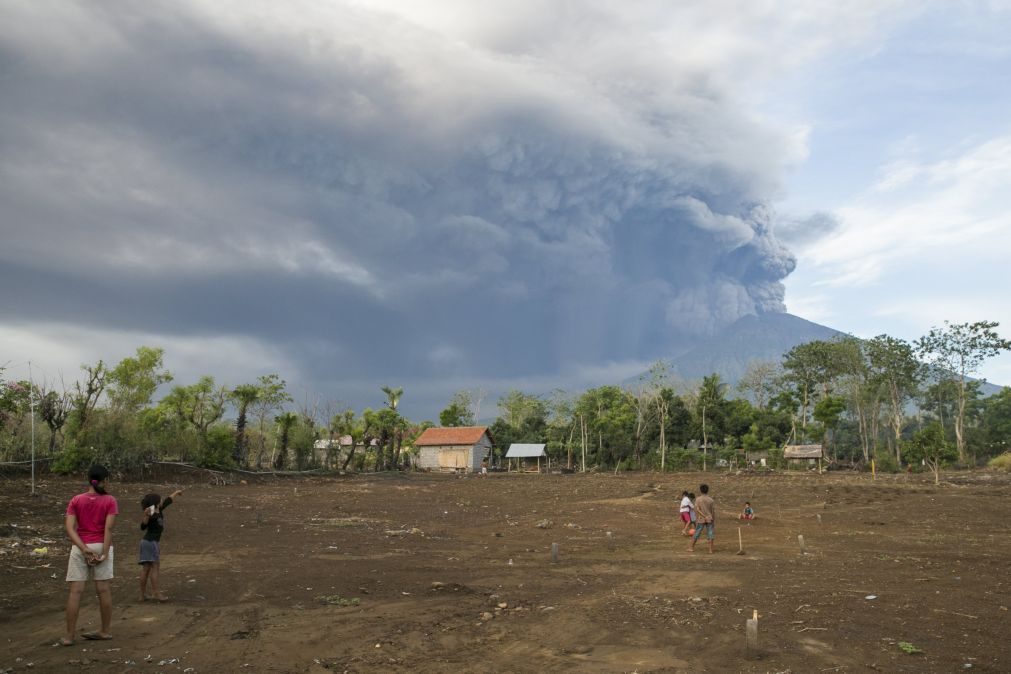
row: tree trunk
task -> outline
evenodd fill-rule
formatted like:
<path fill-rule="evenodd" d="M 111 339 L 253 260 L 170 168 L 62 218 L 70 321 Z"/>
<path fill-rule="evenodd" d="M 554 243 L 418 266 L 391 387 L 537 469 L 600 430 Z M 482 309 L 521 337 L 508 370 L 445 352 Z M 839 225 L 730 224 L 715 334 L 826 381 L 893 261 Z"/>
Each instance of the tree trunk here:
<path fill-rule="evenodd" d="M 954 426 L 956 439 L 956 445 L 961 463 L 968 463 L 968 458 L 964 440 L 964 421 L 967 397 L 964 376 L 960 381 L 959 393 L 957 403 L 957 413 Z"/>
<path fill-rule="evenodd" d="M 247 405 L 241 405 L 236 423 L 235 444 L 233 451 L 233 458 L 235 462 L 239 467 L 243 466 L 247 458 L 247 454 L 245 428 L 247 423 Z"/>
<path fill-rule="evenodd" d="M 352 444 L 347 456 L 344 461 L 341 468 L 342 471 L 346 471 L 348 466 L 352 460 L 356 450 L 356 443 L 352 437 Z"/>
<path fill-rule="evenodd" d="M 706 418 L 706 406 L 703 404 L 702 411 L 702 425 L 703 447 L 703 472 L 707 471 L 707 452 L 708 448 Z"/>
<path fill-rule="evenodd" d="M 581 472 L 586 472 L 586 456 L 588 437 L 584 415 L 580 415 L 581 445 L 582 455 L 581 468 Z"/>
<path fill-rule="evenodd" d="M 660 422 L 660 440 L 661 462 L 661 471 L 665 472 L 666 447 L 665 432 L 665 423 L 666 415 L 665 411 L 661 411 Z"/>
<path fill-rule="evenodd" d="M 286 463 L 288 444 L 288 429 L 286 428 L 282 430 L 281 442 L 281 446 L 275 458 L 274 465 L 275 470 L 283 470 Z"/>
<path fill-rule="evenodd" d="M 567 468 L 572 471 L 572 445 L 573 437 L 575 429 L 575 422 L 570 427 L 570 433 L 568 441 L 566 446 L 567 448 Z"/>

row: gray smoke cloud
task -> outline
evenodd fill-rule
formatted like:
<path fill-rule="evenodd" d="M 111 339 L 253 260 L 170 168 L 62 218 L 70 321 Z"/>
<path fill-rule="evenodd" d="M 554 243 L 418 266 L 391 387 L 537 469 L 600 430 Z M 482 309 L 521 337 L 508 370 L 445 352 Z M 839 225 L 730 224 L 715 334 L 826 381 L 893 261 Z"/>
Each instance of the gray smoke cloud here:
<path fill-rule="evenodd" d="M 683 55 L 645 28 L 668 10 L 648 2 L 617 16 L 602 3 L 585 6 L 577 22 L 563 6 L 520 3 L 497 17 L 458 5 L 459 16 L 390 4 L 385 10 L 352 3 L 297 3 L 282 10 L 269 3 L 39 3 L 7 4 L 0 12 L 0 228 L 0 284 L 23 291 L 0 295 L 4 320 L 28 327 L 43 320 L 146 335 L 248 336 L 286 355 L 303 379 L 320 388 L 439 380 L 447 390 L 457 383 L 538 377 L 605 363 L 647 360 L 668 354 L 689 335 L 706 334 L 750 313 L 784 311 L 782 280 L 794 269 L 795 259 L 773 234 L 775 217 L 768 205 L 791 149 L 789 138 L 748 116 L 725 84 L 726 72 L 686 46 Z"/>

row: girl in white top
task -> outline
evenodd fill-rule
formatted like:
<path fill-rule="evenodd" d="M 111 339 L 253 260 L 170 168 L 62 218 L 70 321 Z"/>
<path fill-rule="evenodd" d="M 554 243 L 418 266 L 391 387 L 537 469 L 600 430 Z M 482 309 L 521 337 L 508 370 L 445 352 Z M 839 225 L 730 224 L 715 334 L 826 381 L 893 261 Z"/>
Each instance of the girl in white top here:
<path fill-rule="evenodd" d="M 692 503 L 689 497 L 689 494 L 686 490 L 682 495 L 679 511 L 680 513 L 680 518 L 683 523 L 682 535 L 685 536 L 689 535 L 688 530 L 691 524 L 692 517 L 691 516 Z"/>

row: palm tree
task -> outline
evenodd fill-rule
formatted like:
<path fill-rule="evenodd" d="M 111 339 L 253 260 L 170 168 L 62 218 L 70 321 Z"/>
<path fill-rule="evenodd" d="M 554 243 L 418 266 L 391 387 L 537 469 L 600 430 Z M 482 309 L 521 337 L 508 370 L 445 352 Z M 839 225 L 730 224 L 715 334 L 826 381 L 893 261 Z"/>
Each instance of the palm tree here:
<path fill-rule="evenodd" d="M 384 455 L 381 463 L 383 468 L 387 468 L 396 462 L 397 447 L 399 443 L 398 439 L 403 433 L 397 431 L 397 421 L 400 417 L 396 410 L 403 393 L 403 388 L 392 388 L 384 385 L 381 390 L 387 395 L 387 406 L 393 415 L 384 415 L 383 432 L 383 439 L 380 443 L 380 452 Z M 380 461 L 377 459 L 377 470 L 380 470 Z"/>
<path fill-rule="evenodd" d="M 381 390 L 387 395 L 387 407 L 395 411 L 403 394 L 403 388 L 392 388 L 384 385 Z"/>
<path fill-rule="evenodd" d="M 230 394 L 231 398 L 235 401 L 238 407 L 238 417 L 236 423 L 235 444 L 233 452 L 233 458 L 238 466 L 243 466 L 247 457 L 247 447 L 245 429 L 247 421 L 247 413 L 249 408 L 260 396 L 260 388 L 252 384 L 245 384 L 236 387 Z"/>
<path fill-rule="evenodd" d="M 298 420 L 298 415 L 292 412 L 285 412 L 275 418 L 280 430 L 281 447 L 274 459 L 274 470 L 281 470 L 284 468 L 287 456 L 290 431 L 292 427 Z"/>

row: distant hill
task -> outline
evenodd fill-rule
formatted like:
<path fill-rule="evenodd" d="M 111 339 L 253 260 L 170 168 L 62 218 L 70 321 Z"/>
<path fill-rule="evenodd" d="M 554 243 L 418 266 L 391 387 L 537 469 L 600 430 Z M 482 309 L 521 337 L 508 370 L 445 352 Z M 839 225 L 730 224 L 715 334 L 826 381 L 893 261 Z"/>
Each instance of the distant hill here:
<path fill-rule="evenodd" d="M 767 313 L 744 317 L 710 337 L 702 338 L 697 345 L 671 360 L 674 372 L 685 380 L 697 380 L 716 371 L 727 384 L 735 385 L 746 371 L 750 363 L 756 361 L 767 361 L 780 362 L 784 354 L 797 345 L 816 340 L 827 340 L 846 334 L 839 331 L 787 313 Z"/>
<path fill-rule="evenodd" d="M 788 313 L 767 313 L 761 315 L 745 316 L 712 337 L 703 338 L 694 346 L 670 360 L 674 373 L 686 380 L 698 380 L 715 372 L 727 383 L 734 387 L 752 362 L 759 361 L 781 362 L 783 355 L 797 345 L 816 340 L 828 340 L 846 333 L 807 320 Z M 985 382 L 982 387 L 983 396 L 988 396 L 1000 391 L 1002 387 Z"/>

